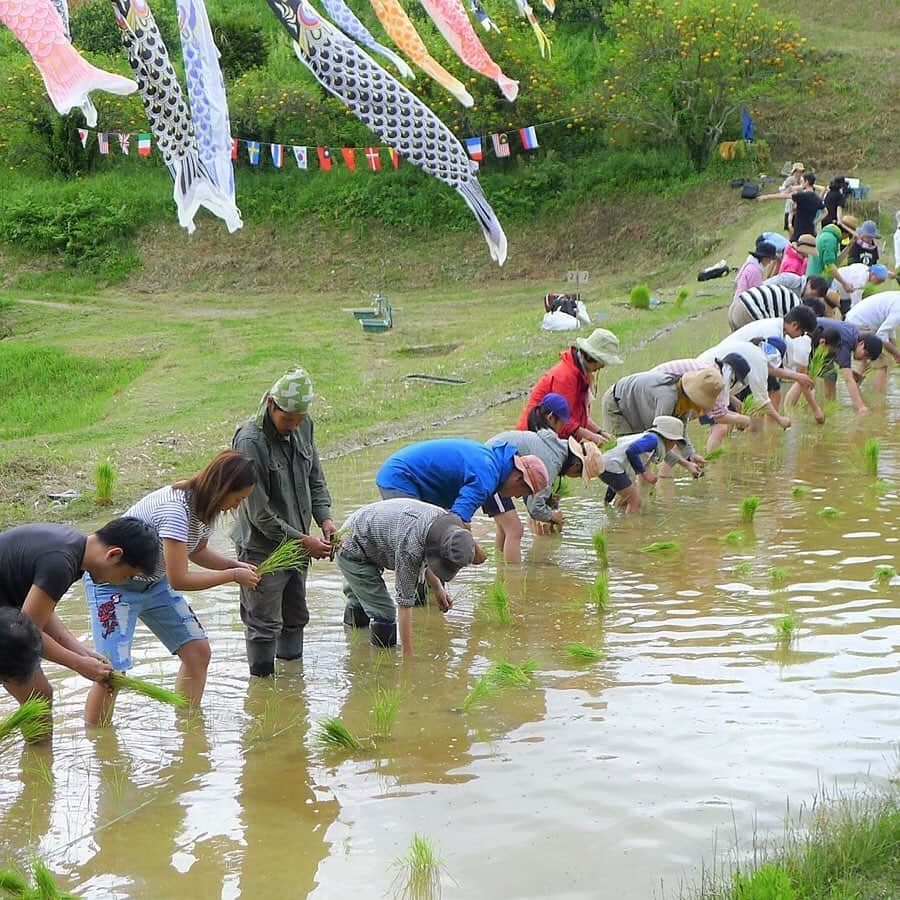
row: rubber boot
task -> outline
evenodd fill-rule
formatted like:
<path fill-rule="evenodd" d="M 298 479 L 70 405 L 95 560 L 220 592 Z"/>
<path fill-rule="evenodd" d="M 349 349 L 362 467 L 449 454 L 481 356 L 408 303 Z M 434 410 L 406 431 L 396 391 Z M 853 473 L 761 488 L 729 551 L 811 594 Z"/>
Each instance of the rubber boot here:
<path fill-rule="evenodd" d="M 347 604 L 344 611 L 343 624 L 353 628 L 369 628 L 370 618 L 362 607 L 357 607 Z"/>
<path fill-rule="evenodd" d="M 281 660 L 294 660 L 301 659 L 303 654 L 303 628 L 302 627 L 286 632 L 283 630 L 278 639 L 276 645 L 276 657 Z"/>
<path fill-rule="evenodd" d="M 397 642 L 397 627 L 395 622 L 384 622 L 372 619 L 370 626 L 370 642 L 373 646 L 381 648 L 387 648 L 396 646 Z"/>
<path fill-rule="evenodd" d="M 251 676 L 270 677 L 274 675 L 274 661 L 277 641 L 273 640 L 265 641 L 252 640 L 246 639 L 246 651 Z"/>

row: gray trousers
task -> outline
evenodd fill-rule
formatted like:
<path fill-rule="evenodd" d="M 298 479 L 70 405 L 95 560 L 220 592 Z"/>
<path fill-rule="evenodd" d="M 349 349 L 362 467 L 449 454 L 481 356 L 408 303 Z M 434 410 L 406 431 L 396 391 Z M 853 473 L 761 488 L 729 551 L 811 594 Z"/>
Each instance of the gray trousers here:
<path fill-rule="evenodd" d="M 391 623 L 396 622 L 396 606 L 386 586 L 380 569 L 372 564 L 348 558 L 338 552 L 337 562 L 343 576 L 343 591 L 349 606 L 356 609 L 362 608 L 370 618 L 378 622 Z"/>
<path fill-rule="evenodd" d="M 733 300 L 728 311 L 728 319 L 732 332 L 751 322 L 756 320 L 741 301 L 737 300 Z"/>
<path fill-rule="evenodd" d="M 604 394 L 601 401 L 601 412 L 605 430 L 615 436 L 629 435 L 634 431 L 622 413 L 614 397 L 614 387 L 610 386 Z"/>

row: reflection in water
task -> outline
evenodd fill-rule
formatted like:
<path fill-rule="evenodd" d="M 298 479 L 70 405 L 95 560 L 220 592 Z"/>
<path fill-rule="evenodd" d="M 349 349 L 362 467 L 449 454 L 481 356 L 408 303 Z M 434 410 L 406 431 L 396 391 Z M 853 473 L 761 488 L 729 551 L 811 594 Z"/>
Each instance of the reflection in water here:
<path fill-rule="evenodd" d="M 302 663 L 283 664 L 274 683 L 248 680 L 235 592 L 225 587 L 193 597 L 214 649 L 202 720 L 185 721 L 142 698 L 121 696 L 115 728 L 86 737 L 80 719 L 87 682 L 56 670 L 56 732 L 52 749 L 14 748 L 0 759 L 0 854 L 24 862 L 37 851 L 65 885 L 89 897 L 380 897 L 390 890 L 396 860 L 417 831 L 433 841 L 448 873 L 445 897 L 594 897 L 647 898 L 663 881 L 670 896 L 714 843 L 727 852 L 735 833 L 780 831 L 787 797 L 802 803 L 823 784 L 889 775 L 895 751 L 900 658 L 900 578 L 878 584 L 874 566 L 898 564 L 900 458 L 896 375 L 891 407 L 857 421 L 843 408 L 827 428 L 815 428 L 800 411 L 795 428 L 740 437 L 700 481 L 678 478 L 658 484 L 642 515 L 628 519 L 601 508 L 596 491 L 577 483 L 564 503 L 565 535 L 526 539 L 526 562 L 501 569 L 511 600 L 512 624 L 499 626 L 478 612 L 497 564 L 465 570 L 453 584 L 454 608 L 446 617 L 431 608 L 414 612 L 419 655 L 411 661 L 371 648 L 362 634 L 347 635 L 340 623 L 343 603 L 336 567 L 316 562 L 310 577 L 311 620 Z M 399 688 L 403 697 L 393 736 L 357 757 L 325 752 L 314 741 L 315 723 L 339 715 L 356 734 L 369 734 L 374 687 Z M 340 516 L 375 498 L 374 475 L 390 444 L 326 465 Z M 459 707 L 479 676 L 496 660 L 537 663 L 535 687 L 498 692 L 465 714 Z M 590 537 L 601 527 L 609 536 L 610 608 L 600 613 L 587 600 L 598 567 Z M 134 647 L 143 673 L 171 685 L 178 666 L 149 635 L 140 633 Z M 634 367 L 696 351 L 697 334 L 676 333 L 628 359 Z M 492 434 L 507 426 L 520 410 L 517 405 L 449 426 L 443 434 Z M 880 483 L 862 473 L 857 450 L 873 434 L 881 439 Z M 89 629 L 82 598 L 76 590 L 61 611 L 77 633 Z M 604 650 L 604 659 L 587 665 L 568 658 L 564 647 L 576 641 Z M 751 494 L 762 499 L 753 524 L 740 522 L 739 502 Z M 775 625 L 788 614 L 797 622 L 794 640 L 778 640 Z M 646 554 L 640 548 L 667 539 L 681 542 L 676 553 Z M 491 543 L 490 522 L 476 516 L 475 535 Z M 827 504 L 844 512 L 835 519 L 816 515 Z"/>

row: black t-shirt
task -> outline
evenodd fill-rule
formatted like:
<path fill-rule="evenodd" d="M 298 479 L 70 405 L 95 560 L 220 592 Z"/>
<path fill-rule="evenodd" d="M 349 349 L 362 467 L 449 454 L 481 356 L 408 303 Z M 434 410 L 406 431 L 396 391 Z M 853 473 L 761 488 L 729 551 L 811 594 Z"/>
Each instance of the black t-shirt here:
<path fill-rule="evenodd" d="M 839 189 L 830 188 L 824 195 L 823 200 L 825 211 L 822 216 L 819 224 L 823 227 L 829 224 L 837 222 L 837 208 L 845 206 L 845 197 L 843 191 Z"/>
<path fill-rule="evenodd" d="M 815 217 L 818 211 L 824 208 L 824 203 L 817 193 L 813 191 L 801 191 L 792 195 L 794 206 L 793 229 L 791 240 L 795 241 L 801 234 L 815 234 Z"/>
<path fill-rule="evenodd" d="M 862 263 L 868 266 L 875 265 L 879 259 L 879 251 L 877 245 L 865 246 L 861 245 L 858 241 L 853 240 L 850 245 L 847 260 L 849 264 L 858 263 Z"/>
<path fill-rule="evenodd" d="M 81 565 L 86 545 L 86 537 L 71 526 L 34 524 L 16 527 L 0 534 L 0 605 L 21 608 L 33 584 L 37 586 L 57 602 L 82 573 Z"/>

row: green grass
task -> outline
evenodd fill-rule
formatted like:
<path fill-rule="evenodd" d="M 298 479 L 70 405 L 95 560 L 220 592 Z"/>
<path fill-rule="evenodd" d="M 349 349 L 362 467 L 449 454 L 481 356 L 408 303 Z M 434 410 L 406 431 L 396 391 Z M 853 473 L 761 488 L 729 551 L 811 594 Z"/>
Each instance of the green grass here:
<path fill-rule="evenodd" d="M 605 654 L 602 650 L 596 649 L 580 642 L 575 642 L 566 646 L 565 651 L 568 657 L 579 662 L 594 662 L 604 658 Z"/>
<path fill-rule="evenodd" d="M 665 552 L 679 550 L 681 547 L 681 543 L 677 541 L 669 540 L 667 541 L 655 542 L 642 548 L 641 547 L 641 552 L 650 553 Z"/>
<path fill-rule="evenodd" d="M 760 498 L 756 496 L 750 496 L 743 499 L 740 506 L 740 512 L 741 520 L 746 523 L 752 523 L 760 503 Z"/>
<path fill-rule="evenodd" d="M 126 690 L 135 692 L 154 700 L 178 708 L 187 708 L 190 704 L 189 699 L 181 693 L 167 689 L 144 679 L 127 676 L 120 672 L 113 672 L 108 679 L 109 686 L 115 690 Z"/>
<path fill-rule="evenodd" d="M 394 865 L 398 870 L 391 892 L 392 896 L 406 900 L 433 900 L 441 895 L 440 881 L 442 866 L 431 840 L 419 834 L 414 834 L 409 849 L 405 855 L 395 860 Z"/>
<path fill-rule="evenodd" d="M 402 692 L 395 688 L 383 688 L 378 686 L 373 693 L 373 708 L 371 714 L 373 729 L 373 734 L 379 737 L 391 737 L 396 719 L 402 699 Z"/>
<path fill-rule="evenodd" d="M 499 579 L 488 586 L 483 602 L 479 607 L 482 616 L 489 621 L 503 625 L 508 625 L 512 623 L 512 616 L 508 591 L 503 580 Z"/>
<path fill-rule="evenodd" d="M 113 490 L 116 479 L 116 472 L 109 460 L 99 462 L 95 470 L 95 499 L 98 505 L 106 506 L 111 504 L 113 499 Z"/>
<path fill-rule="evenodd" d="M 318 730 L 315 736 L 316 740 L 323 748 L 334 750 L 338 749 L 358 752 L 363 750 L 364 746 L 361 740 L 349 730 L 339 718 L 331 718 L 319 723 Z"/>
<path fill-rule="evenodd" d="M 594 580 L 588 588 L 588 595 L 589 601 L 600 613 L 607 609 L 610 597 L 609 586 L 609 576 L 607 571 L 602 571 L 597 573 Z"/>
<path fill-rule="evenodd" d="M 608 560 L 607 541 L 606 534 L 602 531 L 596 531 L 592 538 L 592 544 L 600 565 L 603 569 L 608 567 Z"/>

